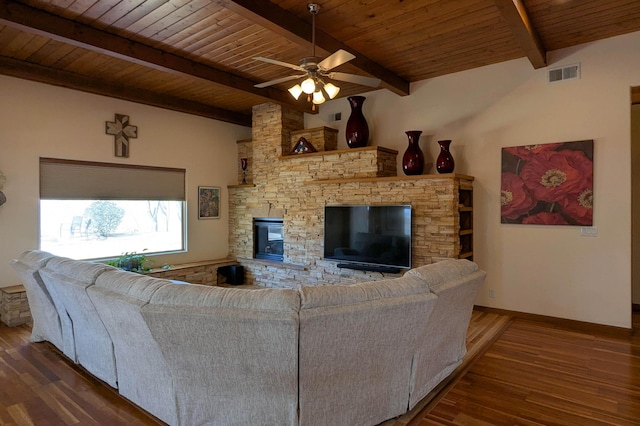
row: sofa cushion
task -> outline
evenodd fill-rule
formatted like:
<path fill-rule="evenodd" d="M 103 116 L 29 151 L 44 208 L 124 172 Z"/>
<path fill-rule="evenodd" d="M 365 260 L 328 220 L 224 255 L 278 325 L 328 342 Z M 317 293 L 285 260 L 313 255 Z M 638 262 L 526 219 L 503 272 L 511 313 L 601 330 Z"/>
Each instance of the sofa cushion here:
<path fill-rule="evenodd" d="M 429 318 L 437 302 L 437 296 L 430 292 L 421 277 L 409 277 L 347 285 L 301 287 L 302 306 L 300 313 L 299 381 L 300 385 L 300 424 L 355 425 L 377 424 L 404 413 L 407 408 L 414 356 L 423 329 L 429 327 Z"/>
<path fill-rule="evenodd" d="M 105 264 L 76 260 L 68 258 L 56 256 L 47 262 L 46 268 L 84 283 L 93 284 L 99 275 L 106 270 L 111 269 L 118 269 L 116 268 Z"/>
<path fill-rule="evenodd" d="M 32 255 L 23 253 L 19 258 L 23 260 L 13 260 L 10 264 L 18 276 L 25 287 L 32 319 L 32 328 L 31 341 L 35 342 L 48 341 L 61 350 L 64 350 L 63 338 L 60 317 L 53 301 L 40 275 L 39 271 L 53 255 L 43 252 L 39 252 Z"/>
<path fill-rule="evenodd" d="M 300 299 L 296 290 L 272 289 L 257 289 L 253 290 L 216 287 L 193 284 L 188 286 L 164 287 L 157 291 L 150 300 L 153 305 L 182 305 L 196 307 L 209 307 L 228 308 L 244 310 L 257 310 L 266 311 L 297 312 L 300 307 Z"/>
<path fill-rule="evenodd" d="M 116 293 L 126 295 L 144 302 L 148 302 L 156 291 L 163 286 L 173 284 L 168 280 L 144 275 L 113 268 L 115 269 L 105 271 L 96 278 L 95 285 L 101 287 L 108 289 Z"/>
<path fill-rule="evenodd" d="M 141 312 L 169 367 L 175 390 L 178 424 L 191 425 L 242 425 L 246 424 L 297 425 L 298 391 L 298 378 L 299 292 L 291 289 L 244 289 L 211 287 L 199 285 L 171 285 L 160 288 L 152 297 L 150 303 L 142 307 Z"/>
<path fill-rule="evenodd" d="M 161 287 L 174 284 L 167 280 L 116 269 L 106 271 L 97 277 L 95 285 L 87 287 L 87 292 L 112 339 L 117 369 L 118 390 L 120 394 L 167 423 L 176 425 L 176 412 L 173 383 L 168 366 L 158 346 L 141 314 L 142 307 L 146 305 L 154 293 Z"/>
<path fill-rule="evenodd" d="M 436 292 L 438 287 L 450 281 L 455 280 L 470 274 L 478 270 L 478 265 L 466 259 L 448 259 L 439 262 L 418 267 L 407 271 L 404 275 L 406 278 L 412 276 L 422 278 L 428 285 L 431 291 Z"/>
<path fill-rule="evenodd" d="M 342 285 L 312 286 L 301 286 L 299 289 L 301 297 L 301 309 L 309 309 L 327 306 L 347 305 L 395 297 L 409 296 L 426 292 L 424 281 L 421 276 L 405 276 L 400 278 L 366 282 L 346 286 Z"/>
<path fill-rule="evenodd" d="M 116 269 L 106 265 L 61 258 L 52 258 L 41 271 L 41 275 L 59 313 L 63 327 L 64 353 L 87 369 L 87 370 L 113 387 L 117 387 L 115 358 L 111 339 L 85 289 L 94 284 L 96 277 L 106 270 Z"/>
<path fill-rule="evenodd" d="M 36 270 L 42 268 L 54 255 L 50 253 L 44 251 L 38 250 L 30 250 L 22 253 L 18 256 L 17 260 Z"/>
<path fill-rule="evenodd" d="M 429 326 L 415 332 L 421 334 L 419 339 L 421 343 L 415 356 L 414 371 L 414 379 L 411 387 L 410 410 L 436 386 L 460 365 L 466 352 L 466 337 L 474 303 L 480 287 L 487 274 L 479 269 L 467 274 L 441 282 L 436 285 L 429 286 L 438 297 L 438 301 L 429 321 Z M 477 269 L 464 262 L 447 262 L 450 265 L 464 265 L 461 269 L 472 270 Z M 440 265 L 441 262 L 432 266 Z"/>

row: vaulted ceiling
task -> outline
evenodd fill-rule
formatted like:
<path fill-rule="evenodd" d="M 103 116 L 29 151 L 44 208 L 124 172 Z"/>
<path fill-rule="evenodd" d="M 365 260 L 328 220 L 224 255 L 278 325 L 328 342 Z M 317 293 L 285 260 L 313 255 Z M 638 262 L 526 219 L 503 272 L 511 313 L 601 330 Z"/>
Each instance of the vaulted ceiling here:
<path fill-rule="evenodd" d="M 303 95 L 297 102 L 287 93 L 290 82 L 259 89 L 255 84 L 293 74 L 294 70 L 252 59 L 259 56 L 294 64 L 311 53 L 312 19 L 304 0 L 0 0 L 0 74 L 13 76 L 204 116 L 250 126 L 252 105 L 271 101 L 311 113 L 311 104 Z M 534 69 L 548 66 L 546 52 L 640 30 L 640 0 L 317 0 L 321 7 L 316 19 L 316 55 L 324 58 L 340 48 L 350 52 L 357 57 L 334 70 L 382 79 L 380 87 L 401 96 L 410 95 L 408 83 L 526 56 Z M 375 89 L 344 82 L 335 82 L 341 89 L 339 98 Z"/>

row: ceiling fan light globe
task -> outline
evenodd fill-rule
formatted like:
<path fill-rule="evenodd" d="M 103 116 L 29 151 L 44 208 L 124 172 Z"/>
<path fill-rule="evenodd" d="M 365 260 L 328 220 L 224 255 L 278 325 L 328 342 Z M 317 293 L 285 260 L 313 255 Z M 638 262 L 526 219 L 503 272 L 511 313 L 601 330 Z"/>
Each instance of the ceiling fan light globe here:
<path fill-rule="evenodd" d="M 300 85 L 298 84 L 296 84 L 296 85 L 288 89 L 289 93 L 297 100 L 298 100 L 303 91 Z"/>
<path fill-rule="evenodd" d="M 307 94 L 311 94 L 315 92 L 315 83 L 313 78 L 308 78 L 302 82 L 301 85 L 302 91 Z"/>
<path fill-rule="evenodd" d="M 313 93 L 313 103 L 317 105 L 321 104 L 325 102 L 325 99 L 321 91 L 320 90 Z"/>
<path fill-rule="evenodd" d="M 334 99 L 337 94 L 339 93 L 340 89 L 340 88 L 336 86 L 331 83 L 328 83 L 324 85 L 324 89 L 330 99 Z"/>

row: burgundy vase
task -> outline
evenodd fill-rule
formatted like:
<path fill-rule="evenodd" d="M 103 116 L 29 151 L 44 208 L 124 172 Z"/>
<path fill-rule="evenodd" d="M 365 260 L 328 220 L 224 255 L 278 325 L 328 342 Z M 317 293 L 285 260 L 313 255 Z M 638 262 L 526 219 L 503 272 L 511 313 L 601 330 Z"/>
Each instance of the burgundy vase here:
<path fill-rule="evenodd" d="M 422 131 L 415 130 L 405 132 L 408 138 L 409 145 L 403 156 L 402 162 L 403 172 L 407 175 L 419 175 L 423 173 L 424 165 L 424 156 L 419 144 L 419 139 Z"/>
<path fill-rule="evenodd" d="M 439 173 L 452 173 L 454 169 L 455 164 L 454 159 L 450 153 L 449 148 L 451 140 L 439 140 L 438 143 L 441 149 L 436 162 L 436 168 Z"/>
<path fill-rule="evenodd" d="M 366 147 L 369 139 L 369 130 L 367 122 L 362 111 L 362 106 L 366 98 L 362 96 L 352 96 L 347 98 L 351 107 L 351 112 L 346 125 L 346 137 L 347 145 L 351 148 Z"/>

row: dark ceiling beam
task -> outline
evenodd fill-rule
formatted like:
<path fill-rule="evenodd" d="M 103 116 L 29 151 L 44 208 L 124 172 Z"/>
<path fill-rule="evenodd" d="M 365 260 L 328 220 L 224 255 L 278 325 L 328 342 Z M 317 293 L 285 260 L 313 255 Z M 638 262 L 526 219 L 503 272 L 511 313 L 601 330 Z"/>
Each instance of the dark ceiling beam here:
<path fill-rule="evenodd" d="M 296 102 L 287 92 L 274 88 L 259 89 L 254 87 L 255 82 L 225 71 L 220 70 L 150 46 L 83 24 L 10 0 L 0 0 L 0 23 L 86 49 L 163 71 L 176 73 L 199 78 L 252 94 L 303 112 L 312 112 L 309 104 Z"/>
<path fill-rule="evenodd" d="M 247 19 L 297 44 L 305 46 L 311 46 L 312 23 L 299 18 L 294 14 L 269 1 L 263 0 L 219 0 L 218 3 Z M 332 53 L 340 49 L 348 51 L 357 57 L 348 63 L 367 73 L 382 80 L 381 86 L 401 96 L 409 95 L 409 82 L 388 69 L 375 62 L 319 29 L 316 25 L 316 46 L 328 52 Z"/>
<path fill-rule="evenodd" d="M 252 116 L 243 114 L 199 103 L 165 95 L 161 95 L 150 91 L 119 85 L 96 78 L 80 75 L 66 71 L 57 70 L 4 57 L 0 57 L 0 74 L 91 93 L 181 112 L 201 116 L 248 127 L 252 126 Z"/>
<path fill-rule="evenodd" d="M 525 8 L 521 0 L 494 0 L 496 5 L 514 36 L 531 63 L 535 69 L 541 68 L 546 66 L 546 53 L 538 36 L 529 19 Z"/>

